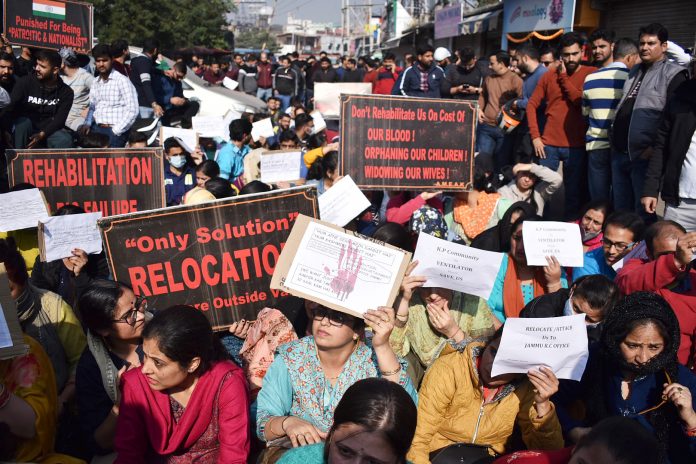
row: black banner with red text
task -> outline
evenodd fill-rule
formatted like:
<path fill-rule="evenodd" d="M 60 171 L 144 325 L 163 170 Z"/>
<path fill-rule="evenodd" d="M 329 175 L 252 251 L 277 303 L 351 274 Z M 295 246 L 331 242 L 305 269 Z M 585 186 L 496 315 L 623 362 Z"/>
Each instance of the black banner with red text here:
<path fill-rule="evenodd" d="M 248 195 L 195 205 L 176 207 L 101 219 L 99 223 L 112 276 L 117 281 L 129 283 L 136 294 L 147 298 L 148 304 L 156 309 L 164 309 L 176 304 L 193 305 L 204 312 L 216 329 L 224 328 L 241 319 L 253 320 L 260 309 L 269 306 L 286 293 L 270 289 L 270 281 L 281 251 L 299 214 L 317 218 L 318 212 L 315 186 L 306 186 L 254 195 Z"/>
<path fill-rule="evenodd" d="M 64 47 L 70 47 L 85 53 L 90 51 L 93 45 L 93 4 L 64 0 L 4 0 L 3 23 L 3 30 L 7 39 L 11 44 L 15 45 L 59 50 Z"/>
<path fill-rule="evenodd" d="M 447 99 L 428 99 L 373 95 L 341 95 L 341 149 L 340 174 L 351 176 L 359 187 L 366 189 L 462 191 L 470 189 L 473 175 L 473 151 L 476 109 L 476 103 Z"/>
<path fill-rule="evenodd" d="M 7 162 L 10 187 L 23 183 L 28 183 L 38 188 L 43 192 L 52 213 L 65 204 L 73 204 L 81 207 L 87 212 L 102 212 L 102 216 L 110 216 L 154 209 L 165 207 L 163 152 L 161 148 L 143 148 L 141 149 L 79 149 L 7 150 Z"/>

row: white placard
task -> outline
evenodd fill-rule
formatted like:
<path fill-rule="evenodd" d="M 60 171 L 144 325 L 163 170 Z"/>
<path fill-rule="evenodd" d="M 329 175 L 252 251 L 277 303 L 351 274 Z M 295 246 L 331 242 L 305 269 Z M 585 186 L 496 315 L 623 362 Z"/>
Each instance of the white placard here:
<path fill-rule="evenodd" d="M 0 232 L 6 232 L 37 227 L 40 220 L 50 217 L 43 197 L 38 189 L 28 189 L 2 194 L 0 194 Z"/>
<path fill-rule="evenodd" d="M 363 314 L 368 310 L 389 304 L 391 293 L 402 277 L 401 269 L 404 258 L 404 251 L 386 247 L 368 240 L 356 237 L 314 221 L 307 226 L 288 272 L 284 284 L 287 288 L 299 291 L 318 301 L 324 301 L 346 309 L 355 314 Z"/>
<path fill-rule="evenodd" d="M 527 264 L 531 266 L 547 266 L 546 257 L 555 256 L 562 267 L 584 267 L 583 249 L 579 225 L 570 223 L 547 221 L 524 221 L 522 231 Z"/>
<path fill-rule="evenodd" d="M 526 373 L 541 366 L 549 367 L 558 378 L 580 381 L 588 359 L 588 340 L 584 314 L 546 318 L 507 318 L 505 324 L 501 341 L 495 357 L 491 373 L 493 377 L 508 373 Z"/>
<path fill-rule="evenodd" d="M 269 138 L 274 136 L 275 134 L 272 123 L 271 118 L 268 118 L 252 123 L 252 130 L 251 134 L 254 141 L 259 141 L 260 137 Z"/>
<path fill-rule="evenodd" d="M 332 119 L 336 119 L 340 118 L 340 110 L 341 106 L 340 101 L 341 94 L 362 95 L 367 95 L 372 93 L 372 83 L 354 83 L 342 82 L 340 83 L 315 83 L 314 88 L 314 107 L 321 113 L 324 118 Z"/>
<path fill-rule="evenodd" d="M 72 256 L 72 250 L 77 248 L 84 250 L 87 254 L 100 253 L 102 249 L 102 240 L 96 221 L 102 217 L 102 212 L 54 216 L 41 221 L 43 251 L 45 252 L 45 261 L 48 262 Z"/>
<path fill-rule="evenodd" d="M 222 116 L 194 116 L 192 119 L 192 130 L 198 133 L 200 137 L 206 137 L 210 138 L 219 137 L 226 141 L 230 142 L 229 129 L 229 123 L 226 124 Z"/>
<path fill-rule="evenodd" d="M 425 287 L 440 287 L 480 297 L 487 300 L 489 298 L 505 254 L 476 249 L 468 246 L 453 243 L 430 235 L 426 233 L 420 233 L 413 258 L 418 261 L 418 265 L 410 274 L 428 277 Z"/>
<path fill-rule="evenodd" d="M 288 181 L 298 181 L 301 177 L 302 152 L 298 151 L 292 152 L 268 152 L 261 155 L 260 159 L 261 181 L 265 183 L 274 183 Z"/>
<path fill-rule="evenodd" d="M 160 126 L 160 144 L 164 147 L 164 143 L 168 138 L 173 137 L 179 138 L 185 146 L 183 148 L 190 153 L 193 152 L 198 144 L 198 135 L 193 129 L 184 129 L 165 126 Z"/>
<path fill-rule="evenodd" d="M 368 199 L 357 186 L 350 176 L 345 176 L 322 194 L 318 199 L 318 204 L 320 212 L 320 216 L 322 220 L 338 226 L 343 227 L 347 224 L 359 214 L 369 207 L 371 203 Z"/>
<path fill-rule="evenodd" d="M 313 134 L 319 133 L 327 128 L 326 122 L 320 112 L 315 110 L 310 113 L 314 123 Z"/>
<path fill-rule="evenodd" d="M 222 83 L 224 87 L 225 87 L 231 90 L 235 90 L 238 86 L 240 84 L 236 81 L 226 76 L 225 76 Z"/>

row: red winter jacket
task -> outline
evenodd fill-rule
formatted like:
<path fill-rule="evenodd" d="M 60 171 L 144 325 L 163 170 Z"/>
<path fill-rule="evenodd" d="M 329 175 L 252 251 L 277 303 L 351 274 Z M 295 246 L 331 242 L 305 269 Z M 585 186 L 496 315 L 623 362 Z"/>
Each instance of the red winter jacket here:
<path fill-rule="evenodd" d="M 689 367 L 694 371 L 694 365 L 696 350 L 696 269 L 689 270 L 690 290 L 682 293 L 678 293 L 669 289 L 677 278 L 680 271 L 675 264 L 673 254 L 661 255 L 657 260 L 651 261 L 636 259 L 629 260 L 619 272 L 615 280 L 623 294 L 628 294 L 638 291 L 649 291 L 659 294 L 669 303 L 676 315 L 680 325 L 681 337 L 678 355 L 679 362 Z"/>
<path fill-rule="evenodd" d="M 437 197 L 433 197 L 426 202 L 420 195 L 416 195 L 414 198 L 407 201 L 405 193 L 401 193 L 391 198 L 390 198 L 387 204 L 386 218 L 388 222 L 394 222 L 403 225 L 407 225 L 415 211 L 426 205 L 433 207 L 442 212 L 444 207 L 442 201 Z"/>

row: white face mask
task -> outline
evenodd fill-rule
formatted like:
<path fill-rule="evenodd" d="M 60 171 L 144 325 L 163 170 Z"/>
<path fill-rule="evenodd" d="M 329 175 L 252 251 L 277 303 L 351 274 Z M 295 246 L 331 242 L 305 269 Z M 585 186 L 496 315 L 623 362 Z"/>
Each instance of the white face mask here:
<path fill-rule="evenodd" d="M 580 314 L 575 312 L 572 305 L 572 293 L 571 295 L 566 302 L 564 308 L 563 312 L 563 316 L 570 316 L 578 314 Z M 597 327 L 601 322 L 592 323 L 587 321 L 587 318 L 585 321 L 586 327 L 591 328 Z"/>
<path fill-rule="evenodd" d="M 177 168 L 181 168 L 186 164 L 186 160 L 185 156 L 181 155 L 173 155 L 169 157 L 169 162 L 173 167 Z"/>

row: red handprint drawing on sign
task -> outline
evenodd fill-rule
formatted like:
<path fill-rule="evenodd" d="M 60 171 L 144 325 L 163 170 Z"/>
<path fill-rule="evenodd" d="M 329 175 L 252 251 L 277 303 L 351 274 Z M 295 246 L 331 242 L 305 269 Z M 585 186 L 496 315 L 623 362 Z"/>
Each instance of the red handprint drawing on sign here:
<path fill-rule="evenodd" d="M 342 245 L 339 256 L 337 270 L 330 283 L 331 289 L 336 293 L 336 297 L 343 302 L 350 294 L 354 290 L 358 275 L 362 266 L 362 258 L 357 247 L 354 247 L 352 241 L 349 240 L 348 246 Z M 327 275 L 331 275 L 334 273 L 325 265 L 324 270 Z"/>

